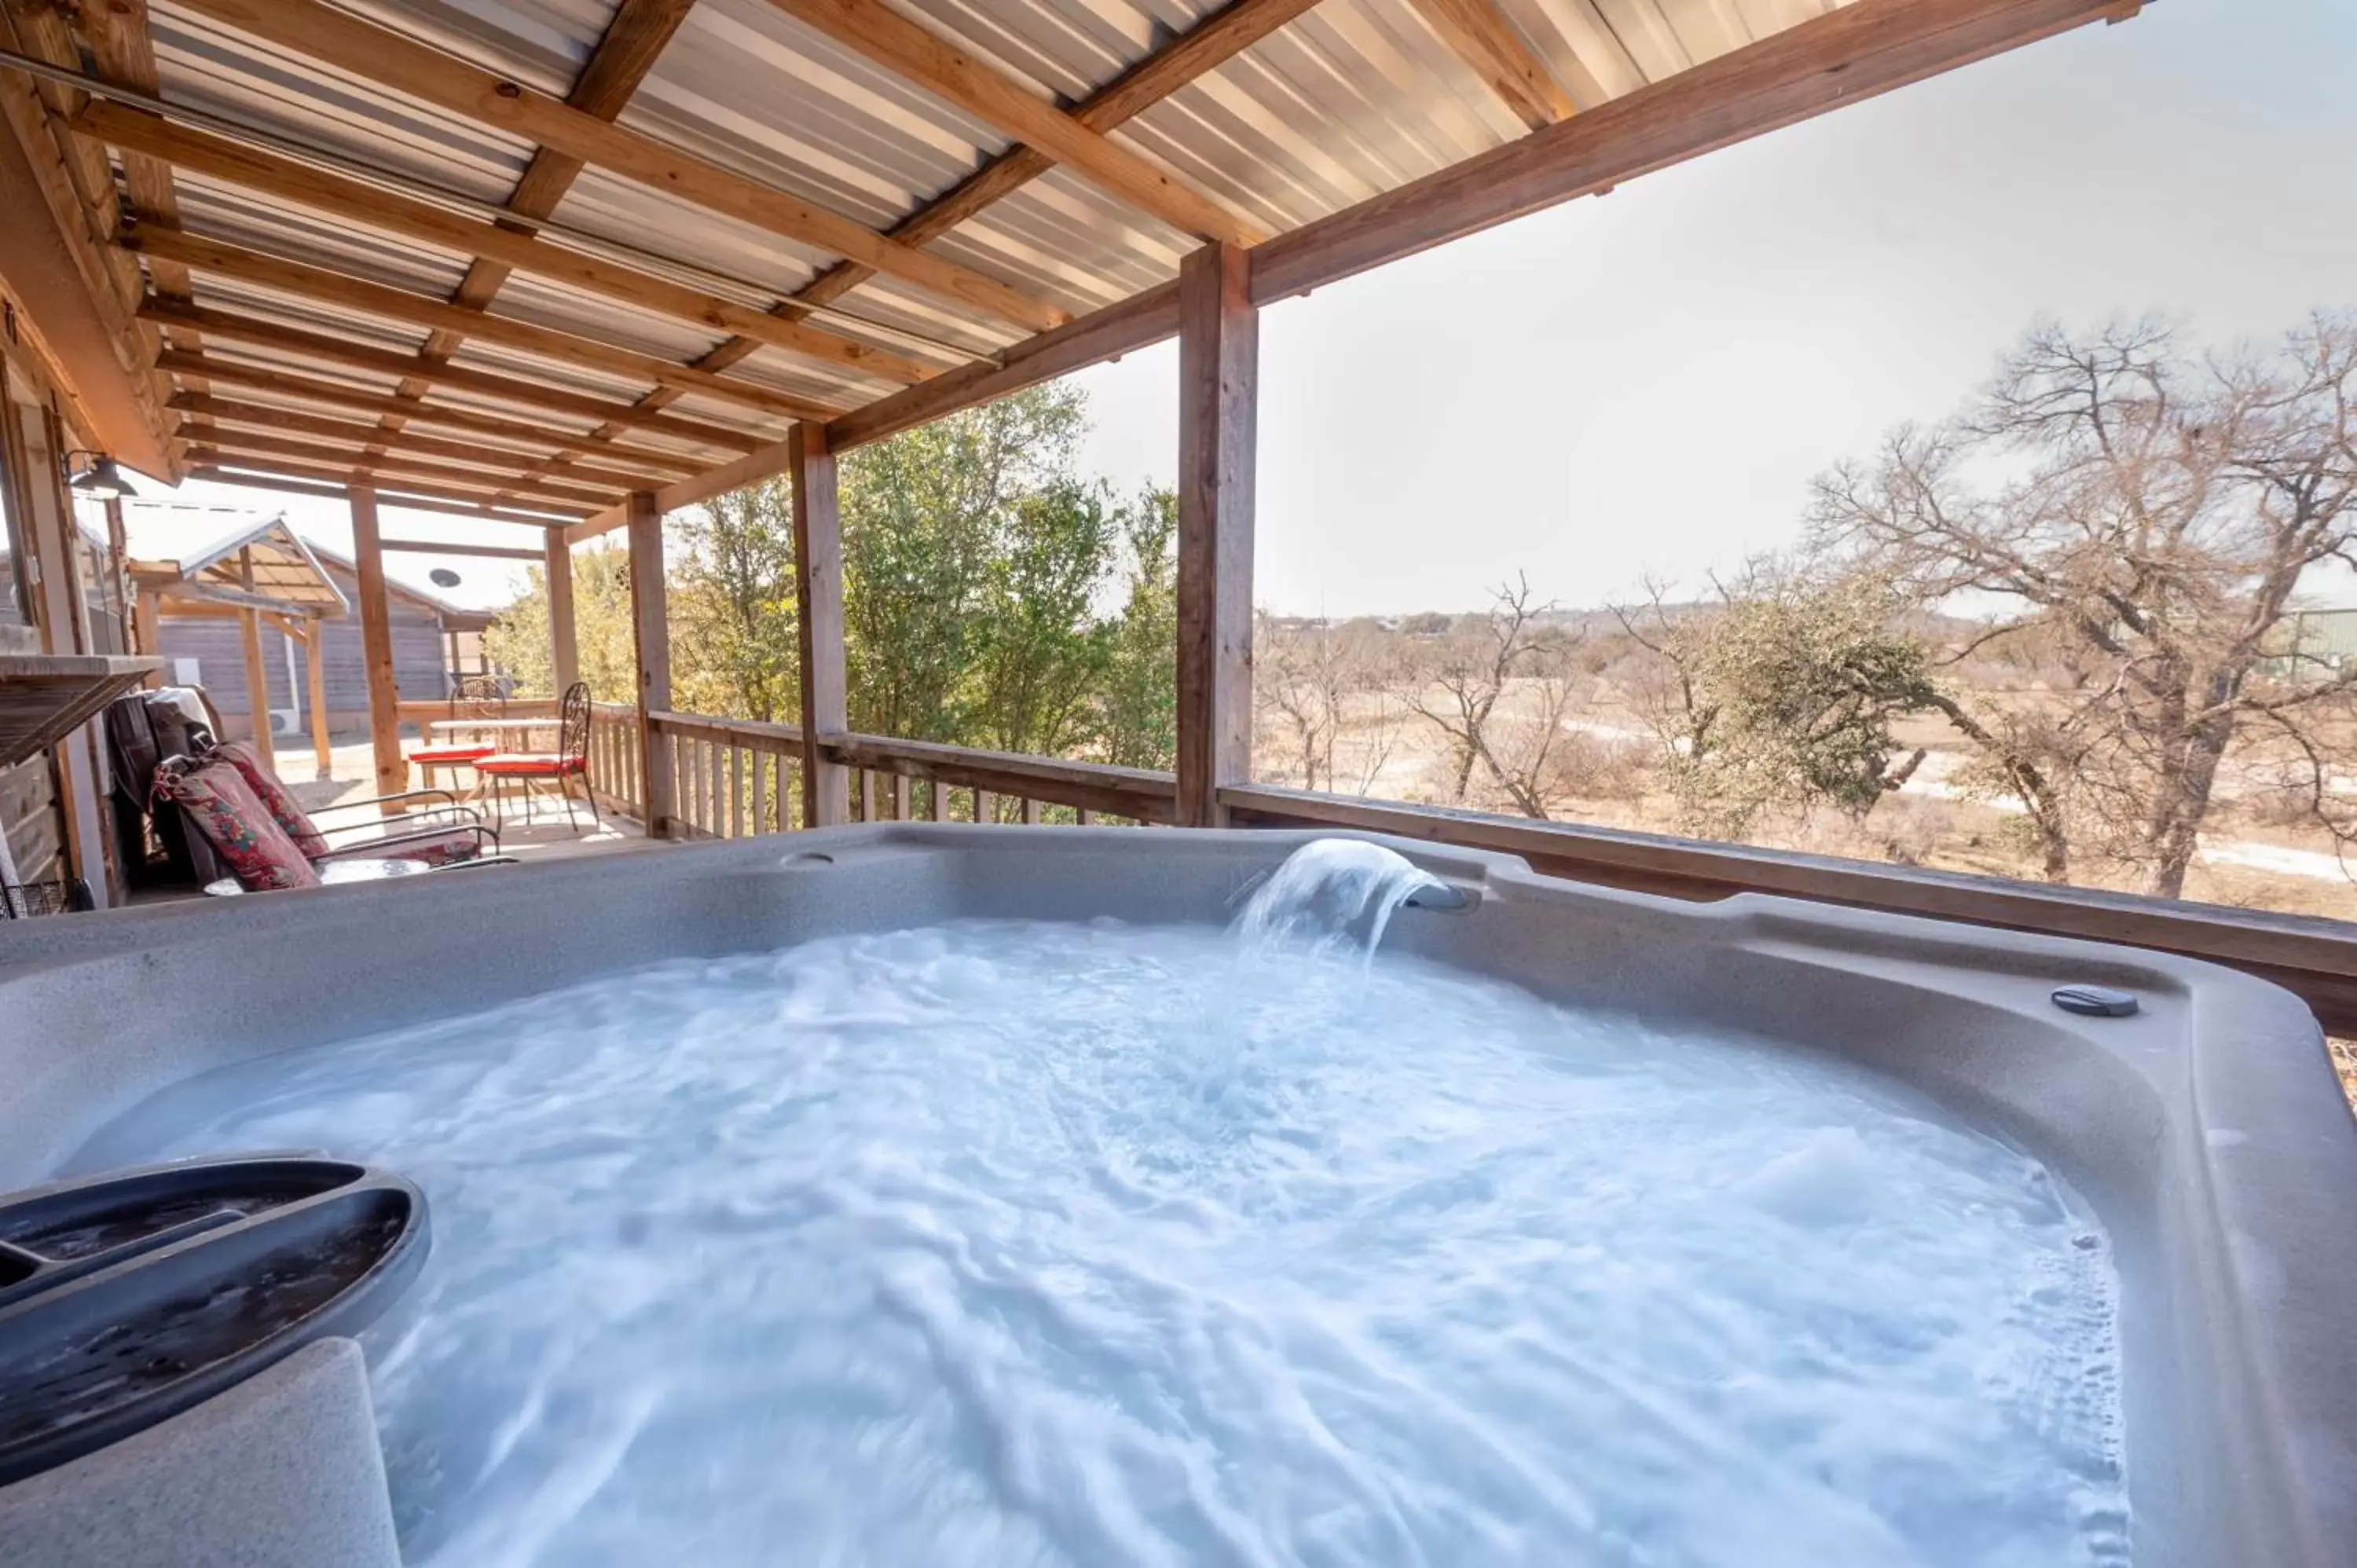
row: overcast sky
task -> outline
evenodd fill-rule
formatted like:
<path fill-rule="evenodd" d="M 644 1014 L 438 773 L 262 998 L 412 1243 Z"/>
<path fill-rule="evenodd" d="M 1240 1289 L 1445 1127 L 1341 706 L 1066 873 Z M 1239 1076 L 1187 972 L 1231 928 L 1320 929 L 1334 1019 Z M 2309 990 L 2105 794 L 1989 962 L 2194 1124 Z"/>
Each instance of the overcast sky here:
<path fill-rule="evenodd" d="M 2041 313 L 2080 324 L 2157 308 L 2216 340 L 2276 334 L 2312 308 L 2357 306 L 2357 0 L 2158 0 L 2127 25 L 2093 27 L 1706 157 L 1271 308 L 1263 319 L 1256 599 L 1284 612 L 1340 615 L 1474 607 L 1503 575 L 1524 570 L 1543 596 L 1586 606 L 1630 590 L 1648 571 L 1683 581 L 1792 538 L 1810 476 L 1903 419 L 1939 417 L 1972 392 L 2003 347 Z M 1170 480 L 1175 467 L 1175 349 L 1166 346 L 1082 374 L 1098 424 L 1083 460 L 1124 488 Z M 500 603 L 515 576 L 496 562 L 457 560 L 462 603 Z M 350 546 L 342 506 L 285 498 L 299 523 L 339 549 Z M 397 522 L 404 535 L 462 538 L 476 526 L 415 513 Z M 393 570 L 419 580 L 434 560 L 403 557 Z"/>

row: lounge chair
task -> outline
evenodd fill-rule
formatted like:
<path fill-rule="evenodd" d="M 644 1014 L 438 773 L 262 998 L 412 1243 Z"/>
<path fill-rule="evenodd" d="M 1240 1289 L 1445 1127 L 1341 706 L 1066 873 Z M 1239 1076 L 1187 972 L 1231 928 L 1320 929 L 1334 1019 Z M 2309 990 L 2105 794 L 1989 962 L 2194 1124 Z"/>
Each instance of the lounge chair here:
<path fill-rule="evenodd" d="M 324 865 L 353 859 L 400 860 L 443 865 L 476 860 L 498 850 L 499 829 L 445 790 L 419 790 L 341 803 L 330 811 L 352 811 L 412 802 L 432 802 L 396 816 L 323 827 L 296 803 L 285 786 L 243 743 L 228 743 L 193 757 L 174 757 L 156 766 L 154 793 L 178 805 L 191 830 L 201 835 L 244 891 L 268 891 L 317 885 Z"/>

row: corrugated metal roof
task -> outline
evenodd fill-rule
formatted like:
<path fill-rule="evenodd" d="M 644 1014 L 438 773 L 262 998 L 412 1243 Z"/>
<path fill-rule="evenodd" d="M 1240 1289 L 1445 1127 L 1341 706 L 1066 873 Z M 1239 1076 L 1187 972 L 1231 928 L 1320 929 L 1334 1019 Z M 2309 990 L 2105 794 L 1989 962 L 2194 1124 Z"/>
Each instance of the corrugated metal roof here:
<path fill-rule="evenodd" d="M 1524 125 L 1406 0 L 1327 0 L 1109 133 L 1110 137 L 1271 233 L 1289 230 L 1520 137 Z M 1007 148 L 1006 135 L 760 0 L 698 0 L 620 113 L 619 124 L 885 231 Z M 503 203 L 533 156 L 530 144 L 157 1 L 151 22 L 165 95 L 478 203 Z M 931 251 L 1079 315 L 1168 281 L 1194 240 L 1077 174 L 1057 167 L 930 243 Z M 1574 104 L 1587 108 L 1836 7 L 1842 0 L 1496 0 Z M 1222 0 L 888 0 L 895 9 L 1046 97 L 1075 104 L 1222 8 Z M 699 291 L 767 309 L 839 258 L 593 167 L 576 177 L 552 217 L 559 228 L 666 258 Z M 178 178 L 183 226 L 199 234 L 440 299 L 453 296 L 470 258 L 185 171 Z M 559 98 L 570 91 L 616 14 L 608 0 L 341 0 L 349 11 Z M 1023 331 L 899 278 L 877 276 L 835 302 L 844 313 L 812 324 L 942 365 L 1011 344 Z M 518 272 L 498 289 L 490 312 L 685 364 L 723 344 L 727 333 Z M 425 331 L 198 271 L 197 302 L 407 351 L 425 344 Z M 856 407 L 896 388 L 882 378 L 766 346 L 731 364 L 728 376 L 837 408 Z M 624 403 L 646 394 L 652 382 L 468 339 L 453 362 Z M 695 392 L 670 400 L 673 413 L 766 440 L 784 434 L 780 415 Z M 297 353 L 217 339 L 205 352 L 389 392 L 390 378 L 324 365 Z M 725 462 L 730 450 L 640 430 L 630 440 Z M 512 416 L 519 411 L 487 394 L 437 388 L 433 401 Z M 554 431 L 578 434 L 587 420 L 534 414 Z"/>

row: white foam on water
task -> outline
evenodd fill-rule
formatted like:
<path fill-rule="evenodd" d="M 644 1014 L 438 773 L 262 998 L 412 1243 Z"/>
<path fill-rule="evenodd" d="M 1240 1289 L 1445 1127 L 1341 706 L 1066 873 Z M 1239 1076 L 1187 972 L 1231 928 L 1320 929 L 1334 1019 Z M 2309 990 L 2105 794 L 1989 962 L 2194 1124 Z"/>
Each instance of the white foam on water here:
<path fill-rule="evenodd" d="M 982 922 L 826 940 L 770 955 L 662 963 L 461 1019 L 242 1064 L 167 1090 L 99 1136 L 76 1165 L 254 1147 L 317 1146 L 404 1171 L 429 1193 L 436 1240 L 414 1295 L 369 1339 L 404 1550 L 419 1568 L 596 1568 L 607 1564 L 1606 1564 L 1649 1568 L 2111 1568 L 2127 1561 L 2110 1256 L 2099 1229 L 2036 1163 L 1857 1071 L 1803 1053 L 1555 1008 L 1511 987 L 1405 959 L 1244 947 L 1227 932 Z"/>

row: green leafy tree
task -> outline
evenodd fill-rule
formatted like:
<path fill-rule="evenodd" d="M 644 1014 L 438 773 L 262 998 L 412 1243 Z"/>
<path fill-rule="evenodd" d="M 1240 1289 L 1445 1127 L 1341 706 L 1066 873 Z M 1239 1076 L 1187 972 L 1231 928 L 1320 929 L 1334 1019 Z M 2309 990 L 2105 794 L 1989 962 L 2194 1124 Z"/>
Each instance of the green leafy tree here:
<path fill-rule="evenodd" d="M 1662 768 L 1687 828 L 1715 835 L 1739 839 L 1764 811 L 1831 806 L 1859 818 L 1912 775 L 1925 753 L 1902 747 L 1892 732 L 1898 719 L 1937 703 L 1928 653 L 1919 641 L 1893 629 L 1904 607 L 1889 581 L 1868 575 L 1815 575 L 1760 565 L 1712 604 L 1669 610 L 1657 593 L 1647 611 L 1617 610 L 1625 631 L 1660 661 L 1641 705 L 1662 744 Z"/>
<path fill-rule="evenodd" d="M 681 546 L 669 568 L 674 702 L 688 711 L 767 721 L 789 719 L 799 713 L 798 603 L 794 573 L 791 486 L 774 479 L 717 499 L 684 515 L 674 531 Z"/>
<path fill-rule="evenodd" d="M 619 547 L 591 547 L 574 551 L 571 566 L 578 670 L 596 701 L 617 703 L 635 702 L 637 686 L 636 649 L 627 553 Z M 547 586 L 543 568 L 532 566 L 525 594 L 500 613 L 483 634 L 488 656 L 512 677 L 519 696 L 555 696 Z"/>
<path fill-rule="evenodd" d="M 1121 766 L 1168 769 L 1176 765 L 1176 548 L 1178 505 L 1174 490 L 1147 490 L 1125 515 L 1124 525 L 1127 568 L 1122 611 L 1109 628 L 1103 682 L 1102 745 L 1105 761 Z"/>

